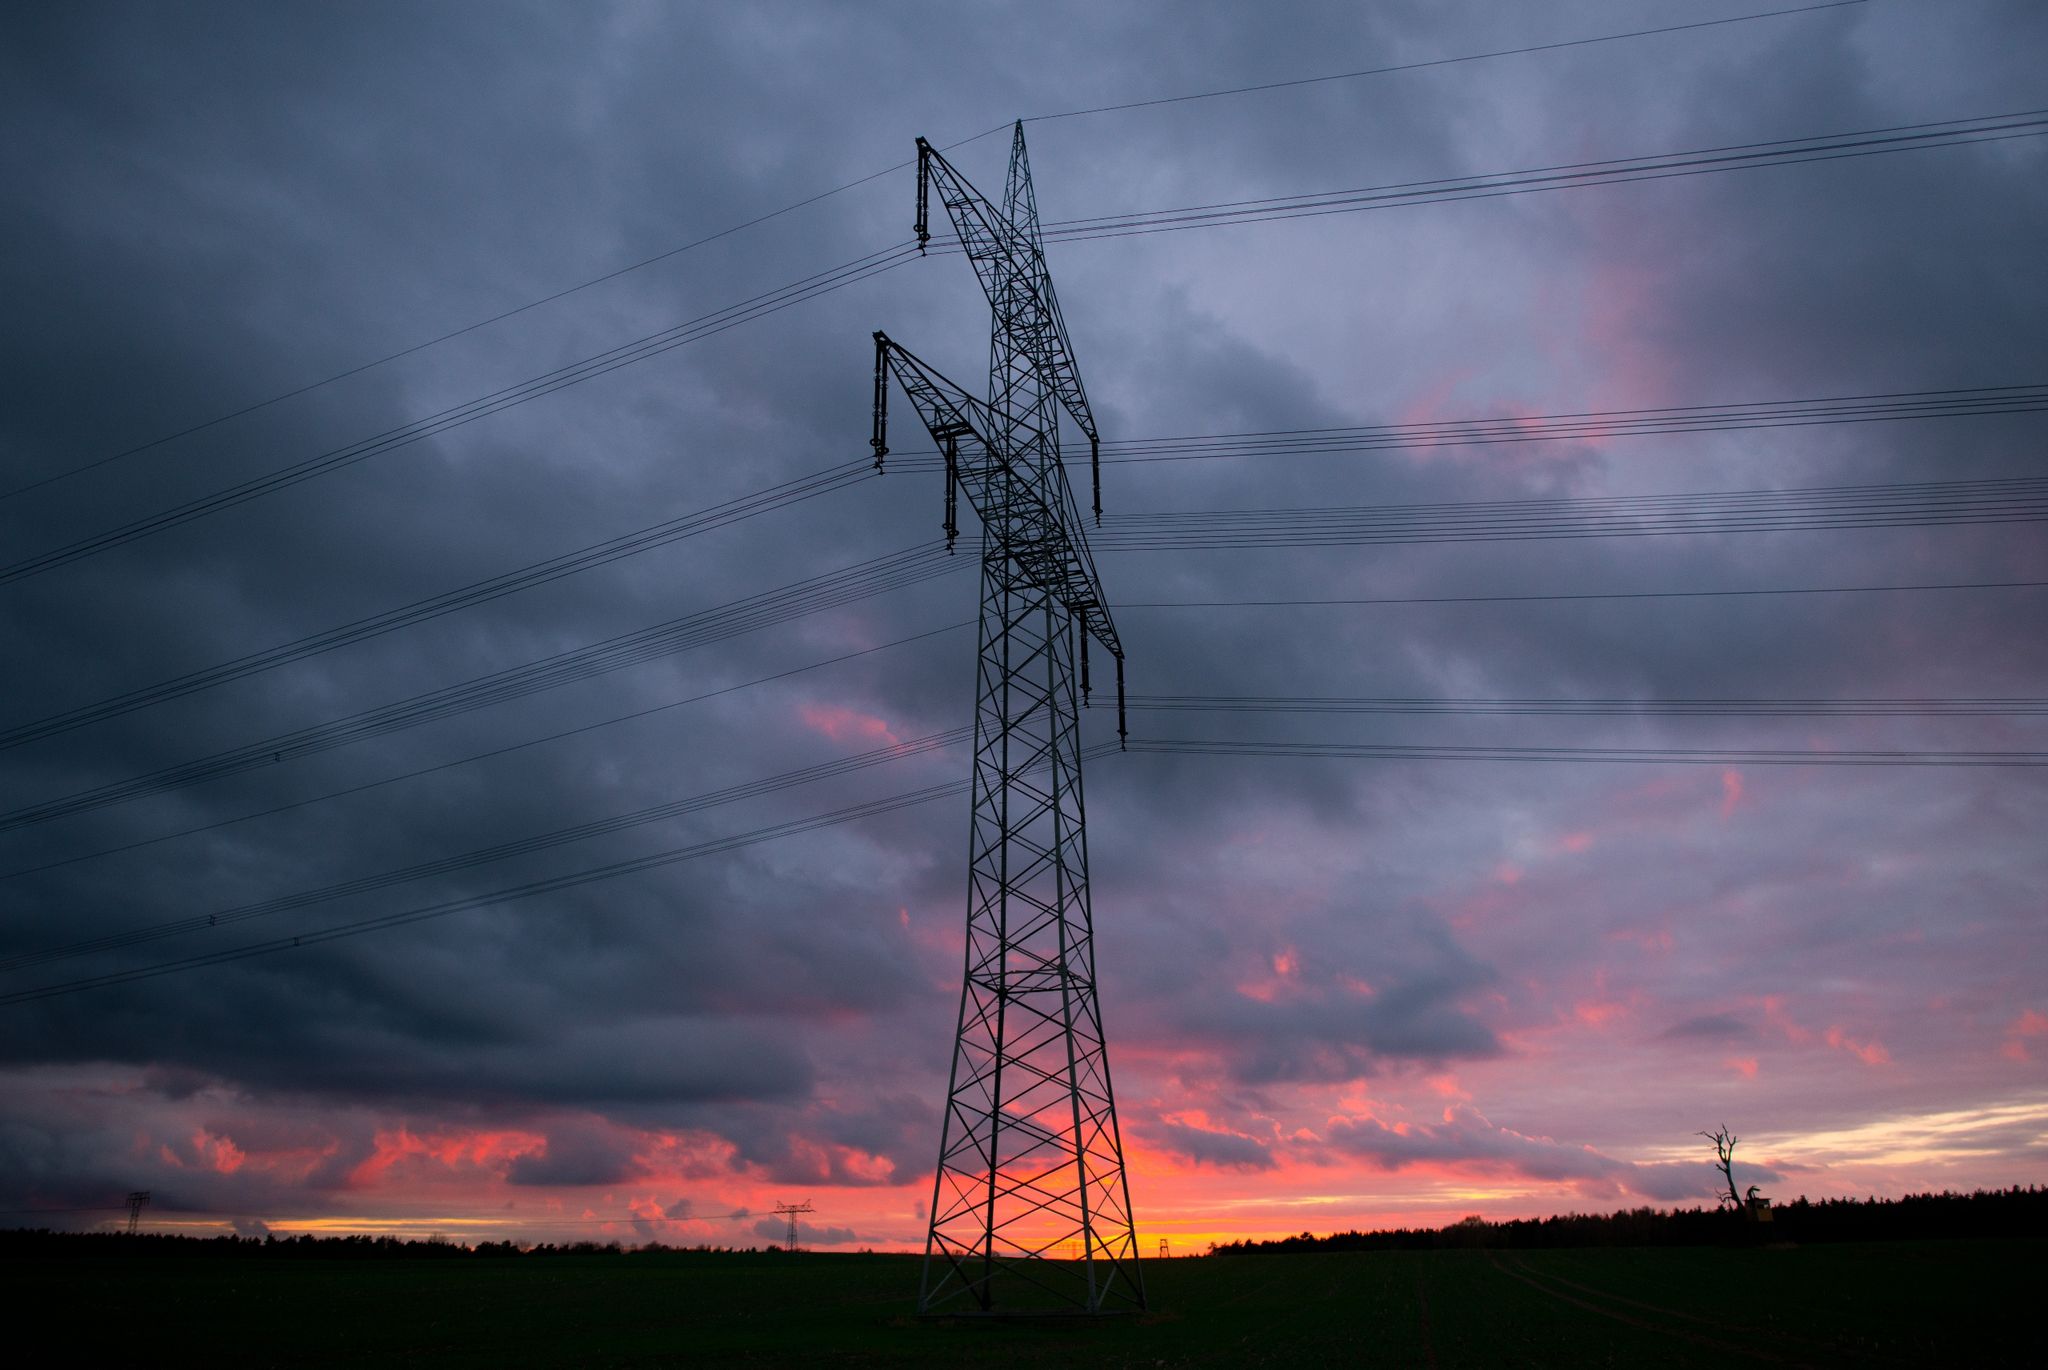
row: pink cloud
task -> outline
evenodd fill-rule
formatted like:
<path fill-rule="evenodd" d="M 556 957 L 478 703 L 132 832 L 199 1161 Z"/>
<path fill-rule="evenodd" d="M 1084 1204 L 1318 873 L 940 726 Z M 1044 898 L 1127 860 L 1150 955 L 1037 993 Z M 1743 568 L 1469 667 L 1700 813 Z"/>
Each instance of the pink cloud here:
<path fill-rule="evenodd" d="M 1858 1041 L 1850 1037 L 1838 1026 L 1830 1026 L 1825 1032 L 1825 1040 L 1828 1046 L 1849 1052 L 1868 1065 L 1880 1065 L 1889 1064 L 1891 1060 L 1888 1050 L 1876 1040 Z"/>
<path fill-rule="evenodd" d="M 1744 781 L 1741 771 L 1732 768 L 1722 771 L 1721 780 L 1723 794 L 1720 813 L 1724 819 L 1732 815 L 1741 802 L 1744 794 Z"/>
<path fill-rule="evenodd" d="M 1469 1101 L 1472 1097 L 1470 1092 L 1461 1087 L 1455 1074 L 1447 1072 L 1424 1077 L 1424 1084 L 1432 1092 L 1442 1097 Z"/>
<path fill-rule="evenodd" d="M 2006 1039 L 2001 1048 L 2001 1054 L 2012 1061 L 2025 1062 L 2031 1058 L 2026 1038 L 2048 1034 L 2048 1014 L 2028 1009 L 2006 1027 Z"/>
<path fill-rule="evenodd" d="M 1415 425 L 1436 422 L 1445 416 L 1445 402 L 1477 373 L 1471 368 L 1463 368 L 1439 379 L 1409 401 L 1400 412 L 1400 422 L 1405 425 Z"/>
<path fill-rule="evenodd" d="M 421 1134 L 402 1126 L 377 1132 L 372 1153 L 348 1174 L 350 1188 L 374 1188 L 402 1174 L 416 1174 L 422 1171 L 481 1171 L 499 1176 L 519 1156 L 546 1152 L 547 1138 L 538 1133 L 515 1130 L 450 1131 Z"/>
<path fill-rule="evenodd" d="M 835 741 L 851 739 L 870 739 L 892 745 L 898 745 L 900 740 L 883 719 L 842 706 L 806 702 L 798 708 L 799 719 L 808 727 Z"/>
<path fill-rule="evenodd" d="M 1787 1010 L 1783 996 L 1772 995 L 1764 997 L 1761 1001 L 1766 1022 L 1783 1034 L 1786 1040 L 1795 1043 L 1804 1043 L 1811 1040 L 1812 1033 L 1796 1021 Z"/>
<path fill-rule="evenodd" d="M 1573 1015 L 1578 1021 L 1590 1027 L 1601 1028 L 1610 1022 L 1627 1014 L 1630 1006 L 1622 1002 L 1587 999 L 1573 1004 Z"/>

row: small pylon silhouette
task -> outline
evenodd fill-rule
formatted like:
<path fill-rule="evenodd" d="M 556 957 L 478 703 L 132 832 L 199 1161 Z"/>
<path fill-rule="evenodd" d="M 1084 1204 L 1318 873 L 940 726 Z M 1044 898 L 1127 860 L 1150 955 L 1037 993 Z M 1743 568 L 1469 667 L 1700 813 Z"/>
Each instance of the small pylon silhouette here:
<path fill-rule="evenodd" d="M 774 1209 L 775 1214 L 787 1216 L 787 1232 L 785 1249 L 793 1252 L 799 1250 L 798 1239 L 798 1222 L 797 1215 L 814 1211 L 813 1206 L 808 1200 L 799 1205 L 778 1204 Z"/>

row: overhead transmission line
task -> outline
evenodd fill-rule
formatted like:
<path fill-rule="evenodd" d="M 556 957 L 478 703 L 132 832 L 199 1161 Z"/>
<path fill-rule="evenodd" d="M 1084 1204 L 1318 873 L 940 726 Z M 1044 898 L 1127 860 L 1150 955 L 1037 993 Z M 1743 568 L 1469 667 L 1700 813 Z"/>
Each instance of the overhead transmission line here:
<path fill-rule="evenodd" d="M 1834 159 L 2048 133 L 2048 109 L 2017 114 L 1909 125 L 1823 139 L 1806 138 L 1453 179 L 1062 221 L 1043 228 L 1046 241 L 1089 239 L 1382 208 L 1397 204 L 1473 198 L 1782 164 Z M 246 502 L 581 382 L 905 264 L 921 251 L 908 243 L 883 249 L 720 311 L 642 338 L 392 430 L 86 538 L 0 567 L 0 584 L 10 583 Z M 959 250 L 956 240 L 933 239 L 939 250 Z"/>
<path fill-rule="evenodd" d="M 972 726 L 960 726 L 833 760 L 631 811 L 374 874 L 219 910 L 0 957 L 0 972 L 131 946 L 192 932 L 208 931 L 341 898 L 444 875 L 758 797 L 954 747 L 970 739 Z M 1386 697 L 1134 694 L 1127 696 L 1129 710 L 1222 713 L 1699 717 L 1968 717 L 2048 714 L 2048 697 L 1848 699 L 1812 698 L 1609 698 L 1458 699 L 1434 697 Z"/>
<path fill-rule="evenodd" d="M 882 250 L 726 308 L 634 340 L 548 372 L 369 437 L 68 544 L 0 566 L 0 584 L 12 583 L 248 502 L 491 415 L 839 289 L 907 263 L 918 255 L 912 244 Z"/>
<path fill-rule="evenodd" d="M 883 814 L 965 793 L 969 782 L 954 780 L 722 838 L 498 889 L 233 948 L 0 994 L 0 1006 L 24 1003 L 312 946 L 555 892 Z M 1406 761 L 1542 762 L 1588 764 L 1668 764 L 1840 766 L 2048 767 L 2048 751 L 1976 751 L 1489 747 L 1147 738 L 1133 735 L 1126 744 L 1130 753 L 1216 756 L 1305 757 Z M 1084 760 L 1116 755 L 1120 745 L 1112 740 L 1082 750 Z"/>
<path fill-rule="evenodd" d="M 924 543 L 728 604 L 367 710 L 138 776 L 0 814 L 1 832 L 283 762 L 635 665 L 931 579 L 968 564 L 966 559 L 949 557 L 942 543 Z"/>
<path fill-rule="evenodd" d="M 1989 581 L 1952 583 L 1900 583 L 1846 586 L 1766 587 L 1653 591 L 1633 591 L 1227 600 L 1122 601 L 1120 609 L 1320 607 L 1333 606 L 1422 605 L 1695 599 L 1734 597 L 1978 591 L 2001 589 L 2048 588 L 2048 581 Z M 379 779 L 236 816 L 0 874 L 4 880 L 110 856 L 359 793 L 645 717 L 677 707 L 783 679 L 973 626 L 970 619 L 698 694 Z"/>
<path fill-rule="evenodd" d="M 205 913 L 0 957 L 0 972 L 137 945 L 178 935 L 222 928 L 336 899 L 457 872 L 766 795 L 957 746 L 971 737 L 972 726 L 960 726 L 833 760 L 619 814 L 336 883 Z"/>
<path fill-rule="evenodd" d="M 674 519 L 611 538 L 329 629 L 0 731 L 0 749 L 6 749 L 185 696 L 502 597 L 838 490 L 873 475 L 872 460 L 863 458 L 827 467 Z"/>
<path fill-rule="evenodd" d="M 1488 715 L 1578 717 L 1799 717 L 1962 717 L 2048 715 L 2048 697 L 1832 698 L 1457 698 L 1410 696 L 1317 696 L 1129 694 L 1126 706 L 1133 711 L 1157 711 L 1310 714 Z"/>
<path fill-rule="evenodd" d="M 206 430 L 373 369 L 752 228 L 915 165 L 912 158 L 838 184 L 752 218 L 657 253 L 408 346 L 74 468 L 1 492 L 2 500 Z M 1861 4 L 1867 0 L 1829 0 L 1819 3 L 1706 20 L 1392 65 L 1340 73 L 1030 116 L 1024 122 L 1041 122 L 1134 108 L 1217 98 L 1286 87 L 1330 82 L 1662 35 Z M 966 138 L 942 145 L 940 151 L 951 151 L 1012 127 L 1008 120 Z"/>
<path fill-rule="evenodd" d="M 1092 540 L 1099 550 L 1137 551 L 1287 548 L 1328 545 L 1398 544 L 1907 527 L 2040 521 L 2048 518 L 2048 477 L 1740 491 L 1680 495 L 1367 506 L 1340 508 L 1225 509 L 1111 516 Z"/>
<path fill-rule="evenodd" d="M 1704 598 L 1989 590 L 1994 589 L 2048 588 L 2048 581 L 2023 580 L 1950 583 L 1891 584 L 1823 587 L 1746 587 L 1715 590 L 1592 592 L 1457 595 L 1149 601 L 1120 601 L 1118 609 L 1315 607 L 1329 606 L 1422 605 L 1650 600 Z"/>
<path fill-rule="evenodd" d="M 582 725 L 526 739 L 389 776 L 219 820 L 0 874 L 0 881 L 114 855 L 357 794 L 624 723 L 878 653 L 974 626 L 974 620 L 966 620 L 864 648 L 809 662 L 783 670 Z"/>
<path fill-rule="evenodd" d="M 968 790 L 970 782 L 957 780 L 932 785 L 798 819 L 759 827 L 745 832 L 464 897 L 446 900 L 290 936 L 283 936 L 222 951 L 197 955 L 0 995 L 0 1007 L 331 942 L 437 918 L 472 909 L 508 903 L 717 854 L 960 795 Z M 1119 749 L 1115 741 L 1082 749 L 1083 759 L 1113 754 Z"/>
<path fill-rule="evenodd" d="M 1910 766 L 1933 767 L 2048 767 L 2048 751 L 1864 750 L 1717 748 L 1713 749 L 1415 745 L 1313 741 L 1272 741 L 1148 738 L 1133 735 L 1127 743 L 1130 752 L 1233 757 L 1303 757 L 1393 760 L 1540 762 L 1582 764 L 1685 764 L 1731 766 Z"/>
<path fill-rule="evenodd" d="M 1296 456 L 1566 440 L 1590 441 L 1637 436 L 2033 413 L 2048 410 L 2048 383 L 1817 398 L 1552 414 L 1447 419 L 1406 423 L 1110 440 L 1101 443 L 1101 460 L 1106 464 Z"/>
<path fill-rule="evenodd" d="M 475 908 L 503 904 L 741 848 L 763 842 L 958 795 L 966 790 L 965 782 L 951 781 L 805 818 L 554 877 L 530 881 L 481 894 L 436 902 L 295 935 L 277 937 L 237 947 L 0 995 L 0 1006 L 20 1003 L 316 945 L 442 917 Z"/>
<path fill-rule="evenodd" d="M 1184 94 L 1108 104 L 1025 118 L 1024 122 L 1046 122 L 1068 118 L 1228 97 L 1474 62 L 1567 49 L 1860 5 L 1866 0 L 1824 0 L 1818 3 L 1684 23 L 1433 59 L 1427 59 L 1304 78 L 1294 78 Z"/>
<path fill-rule="evenodd" d="M 1355 452 L 1384 449 L 1608 437 L 1760 427 L 1978 416 L 2048 410 L 2048 385 L 2037 384 L 1580 413 L 1440 420 L 1420 423 L 1110 440 L 1102 445 L 1106 462 L 1139 462 Z M 593 544 L 342 626 L 1 731 L 2 749 L 185 695 L 559 578 L 856 483 L 871 474 L 865 458 L 830 466 L 685 516 Z M 938 463 L 937 457 L 910 457 L 900 461 L 910 467 Z"/>
<path fill-rule="evenodd" d="M 394 775 L 216 821 L 10 871 L 0 875 L 5 880 L 114 855 L 333 800 L 638 719 L 681 706 L 779 680 L 974 626 L 970 619 L 683 698 Z M 2003 589 L 2048 588 L 2048 581 L 1992 581 L 1952 583 L 1900 583 L 1850 586 L 1756 587 L 1698 590 L 1636 591 L 1226 600 L 1123 601 L 1119 609 L 1316 607 L 1699 599 L 1734 597 L 1976 591 Z"/>
<path fill-rule="evenodd" d="M 1093 539 L 1099 549 L 1131 551 L 1246 549 L 1337 545 L 1408 544 L 2003 523 L 2048 519 L 2048 477 L 1729 492 L 1681 495 L 1292 509 L 1215 510 L 1115 516 Z M 280 762 L 607 672 L 932 578 L 966 562 L 949 559 L 941 545 L 929 542 L 729 604 L 288 734 L 0 815 L 0 832 Z"/>
<path fill-rule="evenodd" d="M 2048 410 L 2048 385 L 2037 384 L 1568 414 L 1452 419 L 1422 423 L 1112 440 L 1102 443 L 1105 462 L 1142 462 L 1324 454 L 1476 444 L 1633 436 L 1748 428 L 1982 416 Z M 1 750 L 187 695 L 566 576 L 858 483 L 872 475 L 872 461 L 861 457 L 732 498 L 718 505 L 583 547 L 318 633 L 2 730 Z M 905 469 L 940 468 L 944 459 L 934 455 L 897 459 Z"/>
<path fill-rule="evenodd" d="M 1042 234 L 1046 242 L 1091 240 L 1474 199 L 1675 178 L 1966 145 L 2048 134 L 2048 109 L 2000 115 L 1928 122 L 1811 138 L 1780 139 L 1675 153 L 1539 167 L 1514 172 L 1492 173 L 1064 220 L 1045 224 Z M 951 240 L 933 240 L 936 245 L 952 248 Z"/>

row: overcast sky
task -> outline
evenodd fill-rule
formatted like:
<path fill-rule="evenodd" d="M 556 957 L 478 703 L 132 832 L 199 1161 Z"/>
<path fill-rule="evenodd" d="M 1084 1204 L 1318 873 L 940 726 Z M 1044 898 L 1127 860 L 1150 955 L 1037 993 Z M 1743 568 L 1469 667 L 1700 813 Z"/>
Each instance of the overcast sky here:
<path fill-rule="evenodd" d="M 938 539 L 943 493 L 905 404 L 891 436 L 899 466 L 684 537 L 671 521 L 866 457 L 876 328 L 974 391 L 985 379 L 988 309 L 961 256 L 877 256 L 875 274 L 820 275 L 910 240 L 917 135 L 999 195 L 1011 121 L 1022 118 L 1046 223 L 1762 144 L 2042 110 L 2048 10 L 2021 0 L 1889 0 L 1454 62 L 1768 9 L 1761 2 L 1026 5 L 13 5 L 0 25 L 6 404 L 0 405 L 1 993 L 66 990 L 0 1004 L 0 1205 L 17 1221 L 91 1227 L 143 1188 L 156 1224 L 740 1243 L 780 1237 L 770 1205 L 811 1199 L 818 1245 L 920 1246 L 959 985 L 968 819 L 963 795 L 709 854 L 694 848 L 967 776 L 962 745 L 577 835 L 574 829 L 961 727 L 972 715 L 975 533 L 869 595 L 839 571 Z M 2048 773 L 2028 765 L 1773 765 L 1755 753 L 2048 753 L 2042 718 L 1952 703 L 2048 697 L 2048 550 L 2038 489 L 2048 377 L 2048 166 L 2039 128 L 1819 160 L 1161 232 L 1052 239 L 1047 255 L 1110 456 L 1140 440 L 1800 400 L 1954 392 L 1928 416 L 1825 422 L 1252 454 L 1106 464 L 1098 559 L 1138 695 L 1633 702 L 1592 716 L 1133 710 L 1133 738 L 1564 749 L 1547 760 L 1109 754 L 1086 772 L 1101 991 L 1142 1244 L 1713 1200 L 1704 1127 L 1740 1134 L 1738 1178 L 1781 1198 L 2039 1183 L 2048 1157 Z M 1764 501 L 1790 529 L 1668 533 L 1655 505 L 1545 504 L 1487 517 L 1624 520 L 1600 536 L 1135 548 L 1140 515 L 1816 490 Z M 667 532 L 470 603 L 428 600 L 665 525 Z M 647 339 L 616 366 L 515 405 L 464 406 Z M 789 613 L 702 614 L 815 577 L 834 577 Z M 1697 700 L 1825 701 L 1803 713 L 1670 715 Z M 1856 485 L 1890 514 L 1798 518 Z M 313 946 L 314 934 L 452 903 L 460 908 Z M 1102 107 L 1383 68 L 1405 69 L 1094 113 Z M 1903 717 L 1844 714 L 1844 700 L 1931 700 Z M 629 660 L 577 650 L 668 624 Z"/>

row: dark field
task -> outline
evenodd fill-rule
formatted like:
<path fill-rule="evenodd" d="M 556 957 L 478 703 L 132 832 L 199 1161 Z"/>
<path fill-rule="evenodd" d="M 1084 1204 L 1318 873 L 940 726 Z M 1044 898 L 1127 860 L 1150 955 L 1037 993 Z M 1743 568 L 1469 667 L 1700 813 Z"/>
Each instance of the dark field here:
<path fill-rule="evenodd" d="M 1396 1366 L 2040 1365 L 2048 1362 L 2039 1314 L 2047 1242 L 1988 1240 L 1828 1245 L 1789 1249 L 1670 1248 L 1398 1252 L 1217 1257 L 1149 1263 L 1144 1270 L 1155 1311 L 1125 1318 L 1014 1323 L 912 1318 L 917 1260 L 893 1256 L 628 1254 L 445 1260 L 168 1256 L 4 1261 L 16 1340 L 53 1332 L 68 1359 L 115 1363 L 543 1365 L 641 1366 L 698 1362 L 773 1365 L 1121 1366 L 1374 1364 Z"/>

